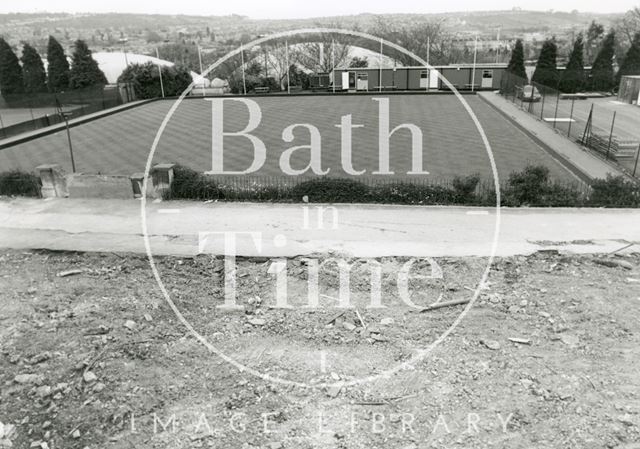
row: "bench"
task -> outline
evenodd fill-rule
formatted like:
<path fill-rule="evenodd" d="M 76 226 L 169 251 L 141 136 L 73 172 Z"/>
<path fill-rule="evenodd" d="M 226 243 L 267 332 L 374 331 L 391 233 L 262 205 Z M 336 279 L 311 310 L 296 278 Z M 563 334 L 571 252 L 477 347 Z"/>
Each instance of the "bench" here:
<path fill-rule="evenodd" d="M 302 91 L 302 86 L 298 85 L 293 85 L 289 86 L 289 91 L 292 92 L 298 92 Z"/>
<path fill-rule="evenodd" d="M 394 85 L 392 86 L 374 86 L 374 89 L 377 90 L 396 90 L 398 87 Z"/>
<path fill-rule="evenodd" d="M 260 86 L 254 88 L 254 92 L 257 94 L 264 93 L 268 93 L 270 92 L 270 88 L 268 86 L 264 87 Z"/>

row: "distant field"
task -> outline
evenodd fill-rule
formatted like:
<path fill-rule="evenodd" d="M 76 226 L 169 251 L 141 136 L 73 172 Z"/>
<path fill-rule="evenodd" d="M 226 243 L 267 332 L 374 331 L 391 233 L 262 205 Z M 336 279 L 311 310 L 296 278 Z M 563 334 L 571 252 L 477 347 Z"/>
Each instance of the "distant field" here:
<path fill-rule="evenodd" d="M 354 123 L 365 127 L 353 129 L 353 165 L 356 170 L 366 169 L 368 175 L 378 167 L 378 103 L 372 100 L 374 96 L 327 96 L 269 97 L 252 98 L 261 106 L 262 123 L 253 133 L 264 141 L 267 149 L 267 162 L 255 175 L 262 176 L 277 176 L 281 174 L 278 163 L 281 153 L 288 148 L 309 143 L 309 132 L 301 128 L 296 130 L 294 142 L 288 143 L 282 140 L 282 130 L 293 123 L 311 123 L 320 130 L 323 168 L 331 168 L 331 175 L 342 176 L 340 152 L 340 129 L 335 127 L 342 115 L 352 114 Z M 458 100 L 450 95 L 390 95 L 391 129 L 401 123 L 414 123 L 424 131 L 424 168 L 435 178 L 450 178 L 457 175 L 479 173 L 485 178 L 491 178 L 489 159 L 476 128 Z M 74 153 L 78 171 L 87 173 L 126 174 L 143 171 L 147 155 L 160 124 L 173 102 L 168 100 L 154 102 L 71 128 Z M 201 171 L 211 170 L 211 103 L 202 99 L 188 99 L 181 104 L 164 132 L 155 156 L 155 162 L 177 162 Z M 572 180 L 573 176 L 534 142 L 479 98 L 466 96 L 467 100 L 479 119 L 490 141 L 499 173 L 503 178 L 530 163 L 540 163 L 549 167 L 554 178 Z M 42 163 L 58 163 L 70 170 L 69 154 L 66 133 L 59 132 L 0 151 L 0 170 L 17 168 L 29 170 Z M 405 174 L 411 169 L 410 133 L 401 129 L 391 137 L 391 167 L 398 177 L 412 177 Z M 224 161 L 226 170 L 243 170 L 249 167 L 252 156 L 251 146 L 246 138 L 226 138 Z M 230 101 L 225 110 L 225 130 L 239 130 L 245 127 L 248 116 L 245 107 Z M 306 166 L 306 151 L 299 151 L 299 157 L 293 159 L 294 169 Z"/>

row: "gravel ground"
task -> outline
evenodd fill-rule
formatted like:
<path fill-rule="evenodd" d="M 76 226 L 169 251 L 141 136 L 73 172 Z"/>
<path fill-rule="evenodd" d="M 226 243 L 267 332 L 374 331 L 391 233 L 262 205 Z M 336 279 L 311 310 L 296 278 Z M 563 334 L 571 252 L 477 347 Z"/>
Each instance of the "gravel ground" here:
<path fill-rule="evenodd" d="M 187 331 L 161 296 L 145 257 L 130 254 L 3 251 L 0 257 L 0 447 L 37 448 L 347 448 L 638 448 L 640 437 L 640 255 L 571 256 L 549 251 L 497 261 L 476 303 L 455 330 L 423 360 L 409 362 L 416 352 L 432 343 L 458 318 L 463 305 L 422 312 L 401 300 L 396 275 L 408 259 L 379 258 L 382 276 L 381 308 L 370 308 L 368 264 L 356 263 L 351 272 L 351 309 L 336 309 L 340 278 L 333 264 L 320 272 L 320 308 L 305 308 L 310 262 L 295 258 L 287 261 L 289 309 L 274 308 L 275 284 L 269 259 L 237 259 L 237 297 L 244 310 L 225 313 L 215 306 L 222 304 L 224 279 L 223 260 L 207 257 L 157 259 L 164 284 L 187 321 L 216 348 L 254 371 L 306 385 L 291 385 L 265 380 L 238 369 L 211 352 Z M 420 307 L 439 301 L 470 299 L 487 261 L 479 258 L 441 258 L 436 261 L 443 275 L 411 280 L 412 301 Z M 364 384 L 349 385 L 354 379 L 379 374 L 394 366 L 402 366 L 396 373 Z M 427 270 L 435 265 L 417 260 L 415 268 Z"/>

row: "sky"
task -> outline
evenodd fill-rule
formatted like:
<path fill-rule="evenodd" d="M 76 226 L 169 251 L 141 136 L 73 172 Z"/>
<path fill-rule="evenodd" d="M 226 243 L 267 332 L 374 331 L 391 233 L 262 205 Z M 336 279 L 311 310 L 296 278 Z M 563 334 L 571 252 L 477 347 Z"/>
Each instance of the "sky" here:
<path fill-rule="evenodd" d="M 466 0 L 427 1 L 423 0 L 382 0 L 353 1 L 337 0 L 255 0 L 231 1 L 220 0 L 177 2 L 173 0 L 111 0 L 107 1 L 67 0 L 1 0 L 0 5 L 0 13 L 15 12 L 67 12 L 71 13 L 92 12 L 119 12 L 161 14 L 218 15 L 240 14 L 257 19 L 283 19 L 356 14 L 363 13 L 429 13 L 486 10 L 506 10 L 518 7 L 527 10 L 551 10 L 566 11 L 577 10 L 585 12 L 624 12 L 639 4 L 639 0 L 610 0 L 606 1 L 578 0 L 492 0 L 482 2 Z"/>

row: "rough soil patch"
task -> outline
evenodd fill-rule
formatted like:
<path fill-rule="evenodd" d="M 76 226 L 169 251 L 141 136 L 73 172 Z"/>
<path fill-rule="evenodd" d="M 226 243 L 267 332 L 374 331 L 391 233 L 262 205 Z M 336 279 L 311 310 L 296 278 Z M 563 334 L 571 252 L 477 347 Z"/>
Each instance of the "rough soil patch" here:
<path fill-rule="evenodd" d="M 286 310 L 274 308 L 274 278 L 265 259 L 238 260 L 238 301 L 246 307 L 242 313 L 222 313 L 224 275 L 222 260 L 209 257 L 158 259 L 162 276 L 180 310 L 196 329 L 227 354 L 259 371 L 312 384 L 335 383 L 331 388 L 302 388 L 269 383 L 228 365 L 189 335 L 160 295 L 145 257 L 132 255 L 4 251 L 0 257 L 0 446 L 54 448 L 192 448 L 196 447 L 273 448 L 636 448 L 640 435 L 640 255 L 611 256 L 604 264 L 592 256 L 564 256 L 549 252 L 498 260 L 479 300 L 456 331 L 423 361 L 407 367 L 389 378 L 343 389 L 338 385 L 359 376 L 375 374 L 410 358 L 417 348 L 427 345 L 452 323 L 462 309 L 458 306 L 420 313 L 406 305 L 398 295 L 395 275 L 406 259 L 381 258 L 384 309 L 368 309 L 370 278 L 365 264 L 357 263 L 350 278 L 355 309 L 335 309 L 339 284 L 337 268 L 331 267 L 320 275 L 321 309 L 313 311 L 299 307 L 306 302 L 307 267 L 301 259 L 288 260 L 290 302 L 297 307 Z M 454 259 L 438 259 L 444 278 L 413 280 L 413 301 L 422 306 L 441 300 L 462 299 L 471 295 L 486 261 L 478 258 Z M 416 265 L 428 269 L 425 260 Z"/>

